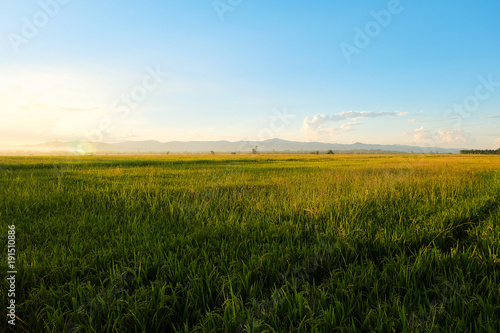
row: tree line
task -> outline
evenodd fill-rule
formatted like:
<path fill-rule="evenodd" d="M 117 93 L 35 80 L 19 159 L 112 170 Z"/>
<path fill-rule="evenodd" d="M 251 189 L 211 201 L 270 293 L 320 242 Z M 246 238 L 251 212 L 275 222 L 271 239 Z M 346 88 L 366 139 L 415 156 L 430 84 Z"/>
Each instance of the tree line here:
<path fill-rule="evenodd" d="M 461 149 L 460 154 L 475 154 L 492 155 L 496 155 L 496 154 L 500 155 L 500 148 L 496 150 L 479 150 L 475 149 L 471 150 L 462 150 Z"/>

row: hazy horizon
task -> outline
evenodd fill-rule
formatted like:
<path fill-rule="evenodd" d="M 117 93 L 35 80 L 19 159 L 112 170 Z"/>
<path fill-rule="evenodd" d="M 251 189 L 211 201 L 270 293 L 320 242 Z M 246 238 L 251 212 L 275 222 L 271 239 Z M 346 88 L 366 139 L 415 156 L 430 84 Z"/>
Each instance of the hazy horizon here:
<path fill-rule="evenodd" d="M 160 142 L 179 141 L 260 141 L 275 138 L 292 141 L 349 144 L 354 143 L 488 149 L 500 148 L 500 31 L 497 16 L 500 3 L 491 0 L 478 3 L 470 1 L 450 4 L 396 0 L 362 3 L 318 1 L 311 3 L 296 1 L 282 5 L 260 1 L 200 1 L 139 3 L 124 1 L 119 4 L 92 1 L 43 0 L 0 4 L 0 9 L 8 16 L 1 22 L 0 87 L 0 147 L 59 141 L 79 141 L 110 142 L 155 140 Z"/>
<path fill-rule="evenodd" d="M 358 142 L 351 144 L 328 143 L 296 141 L 289 141 L 275 138 L 261 141 L 176 141 L 162 142 L 153 140 L 139 141 L 125 141 L 112 143 L 77 141 L 66 142 L 58 140 L 39 144 L 0 147 L 0 154 L 15 155 L 35 154 L 52 155 L 68 154 L 72 155 L 117 154 L 166 154 L 171 153 L 175 154 L 184 153 L 192 154 L 223 153 L 230 154 L 267 153 L 323 153 L 331 152 L 350 154 L 360 153 L 367 154 L 427 154 L 431 153 L 446 154 L 459 154 L 462 149 L 425 146 L 389 145 L 366 144 Z"/>

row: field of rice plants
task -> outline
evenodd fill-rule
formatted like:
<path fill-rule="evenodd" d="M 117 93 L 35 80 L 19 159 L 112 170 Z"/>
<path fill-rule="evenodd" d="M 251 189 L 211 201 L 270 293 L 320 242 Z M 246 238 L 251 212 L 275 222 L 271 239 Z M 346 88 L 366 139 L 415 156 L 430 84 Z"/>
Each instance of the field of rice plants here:
<path fill-rule="evenodd" d="M 7 277 L 7 248 L 8 226 L 16 225 L 16 327 L 6 323 L 8 279 L 1 280 L 3 318 L 0 331 L 34 332 L 500 332 L 500 156 L 447 155 L 218 155 L 214 156 L 102 156 L 68 157 L 0 157 L 0 215 L 3 250 L 0 256 L 3 274 Z"/>

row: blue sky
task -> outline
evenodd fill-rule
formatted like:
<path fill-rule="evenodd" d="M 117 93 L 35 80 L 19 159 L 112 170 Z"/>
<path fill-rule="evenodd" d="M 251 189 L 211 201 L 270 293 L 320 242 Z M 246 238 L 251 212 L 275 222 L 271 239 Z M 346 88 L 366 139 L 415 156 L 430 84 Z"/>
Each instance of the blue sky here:
<path fill-rule="evenodd" d="M 357 1 L 276 1 L 250 0 L 118 1 L 41 0 L 1 3 L 0 40 L 0 145 L 72 140 L 113 142 L 128 140 L 263 140 L 274 137 L 291 140 L 348 143 L 355 142 L 467 148 L 500 148 L 500 5 L 499 1 Z"/>

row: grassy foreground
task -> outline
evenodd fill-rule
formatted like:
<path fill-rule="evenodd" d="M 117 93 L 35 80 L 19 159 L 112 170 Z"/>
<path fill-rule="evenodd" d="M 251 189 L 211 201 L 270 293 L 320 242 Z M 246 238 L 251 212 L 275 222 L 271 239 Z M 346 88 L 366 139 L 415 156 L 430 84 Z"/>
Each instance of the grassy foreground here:
<path fill-rule="evenodd" d="M 0 330 L 20 332 L 460 332 L 500 332 L 500 156 L 257 156 L 73 157 L 0 157 L 0 176 L 1 270 L 7 276 L 7 226 L 15 224 L 17 249 L 16 312 L 19 318 L 14 329 L 6 322 L 8 280 L 0 280 L 3 315 Z"/>

